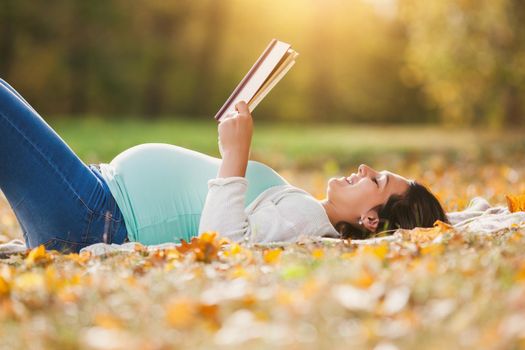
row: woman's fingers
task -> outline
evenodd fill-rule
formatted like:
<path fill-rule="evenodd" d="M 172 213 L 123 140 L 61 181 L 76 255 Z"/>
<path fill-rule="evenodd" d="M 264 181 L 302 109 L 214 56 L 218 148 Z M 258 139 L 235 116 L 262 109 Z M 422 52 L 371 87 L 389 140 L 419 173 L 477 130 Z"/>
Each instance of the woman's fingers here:
<path fill-rule="evenodd" d="M 240 114 L 236 111 L 232 111 L 227 114 L 220 120 L 221 122 L 227 119 L 233 118 L 238 116 Z"/>
<path fill-rule="evenodd" d="M 235 105 L 237 112 L 238 110 L 239 115 L 243 115 L 245 116 L 250 114 L 250 112 L 248 106 L 245 101 L 240 101 Z"/>

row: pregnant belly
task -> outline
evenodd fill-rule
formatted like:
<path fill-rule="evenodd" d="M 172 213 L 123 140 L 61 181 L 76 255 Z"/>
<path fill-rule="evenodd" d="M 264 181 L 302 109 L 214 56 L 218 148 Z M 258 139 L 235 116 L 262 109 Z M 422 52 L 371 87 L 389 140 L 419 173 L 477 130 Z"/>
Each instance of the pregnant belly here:
<path fill-rule="evenodd" d="M 118 155 L 110 164 L 115 175 L 113 181 L 117 181 L 121 198 L 116 200 L 122 208 L 121 202 L 125 201 L 123 213 L 129 231 L 133 232 L 130 238 L 149 244 L 156 244 L 196 235 L 201 214 L 207 194 L 208 180 L 216 177 L 221 163 L 220 159 L 178 146 L 166 144 L 145 144 L 133 147 Z M 286 184 L 286 180 L 267 165 L 255 161 L 249 161 L 246 174 L 248 185 L 245 207 L 261 193 L 270 187 Z M 148 237 L 142 237 L 141 232 Z"/>

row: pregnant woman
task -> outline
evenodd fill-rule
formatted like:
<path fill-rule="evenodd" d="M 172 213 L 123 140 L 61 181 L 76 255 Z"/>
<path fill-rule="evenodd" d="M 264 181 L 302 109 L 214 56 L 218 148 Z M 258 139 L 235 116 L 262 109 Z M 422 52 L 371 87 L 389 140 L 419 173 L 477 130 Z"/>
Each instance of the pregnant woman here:
<path fill-rule="evenodd" d="M 220 159 L 177 146 L 165 144 L 146 144 L 133 147 L 120 154 L 108 164 L 85 165 L 24 99 L 4 81 L 0 79 L 0 187 L 19 221 L 27 247 L 34 247 L 43 244 L 49 249 L 75 252 L 88 245 L 100 242 L 120 244 L 127 241 L 155 244 L 188 240 L 202 232 L 215 231 L 235 241 L 261 242 L 297 240 L 301 236 L 364 237 L 378 230 L 432 225 L 436 219 L 446 221 L 445 213 L 437 200 L 425 187 L 403 177 L 386 171 L 378 172 L 362 164 L 356 173 L 348 177 L 332 178 L 328 181 L 326 199 L 318 200 L 307 192 L 291 185 L 271 168 L 261 163 L 249 160 L 253 123 L 246 103 L 237 104 L 238 114 L 221 120 L 218 126 Z"/>

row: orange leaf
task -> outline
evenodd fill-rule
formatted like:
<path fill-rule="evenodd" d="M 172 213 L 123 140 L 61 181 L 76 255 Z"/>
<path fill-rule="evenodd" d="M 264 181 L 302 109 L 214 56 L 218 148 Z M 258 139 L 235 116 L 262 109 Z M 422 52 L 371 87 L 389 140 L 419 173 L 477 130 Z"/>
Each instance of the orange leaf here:
<path fill-rule="evenodd" d="M 175 300 L 169 303 L 166 309 L 166 319 L 169 324 L 174 327 L 179 328 L 187 327 L 194 323 L 196 317 L 195 312 L 195 306 L 192 300 L 185 298 Z"/>
<path fill-rule="evenodd" d="M 319 260 L 323 258 L 324 256 L 324 250 L 320 248 L 317 248 L 313 250 L 311 254 L 314 259 Z"/>
<path fill-rule="evenodd" d="M 178 252 L 182 254 L 193 253 L 196 261 L 208 263 L 218 258 L 218 253 L 220 246 L 227 243 L 229 241 L 220 239 L 219 240 L 217 232 L 204 232 L 198 237 L 193 237 L 189 243 L 181 239 L 181 245 L 176 248 Z"/>
<path fill-rule="evenodd" d="M 440 255 L 445 251 L 445 247 L 441 244 L 429 244 L 420 248 L 422 249 L 420 250 L 422 255 L 427 255 L 436 256 Z"/>
<path fill-rule="evenodd" d="M 375 279 L 375 277 L 367 270 L 369 269 L 363 269 L 356 278 L 353 279 L 352 283 L 358 287 L 363 288 L 365 289 L 369 287 L 374 283 Z"/>
<path fill-rule="evenodd" d="M 263 256 L 265 263 L 270 264 L 274 264 L 278 262 L 279 262 L 282 251 L 281 249 L 277 248 L 276 249 L 272 249 L 264 251 Z"/>
<path fill-rule="evenodd" d="M 376 257 L 381 260 L 384 260 L 389 251 L 389 247 L 388 244 L 382 243 L 383 244 L 373 245 L 368 245 L 362 246 L 361 251 L 365 254 L 369 254 Z"/>
<path fill-rule="evenodd" d="M 118 318 L 108 313 L 100 313 L 95 316 L 95 318 L 94 323 L 98 326 L 108 329 L 120 329 L 124 326 L 123 325 L 122 321 Z"/>
<path fill-rule="evenodd" d="M 6 280 L 4 278 L 0 277 L 0 296 L 8 295 L 10 292 L 10 286 Z"/>
<path fill-rule="evenodd" d="M 44 263 L 48 262 L 52 260 L 52 256 L 46 252 L 45 245 L 41 245 L 31 250 L 25 260 L 26 266 L 30 267 L 31 266 L 38 263 Z"/>
<path fill-rule="evenodd" d="M 440 220 L 436 220 L 433 225 L 434 227 L 439 229 L 441 231 L 445 231 L 452 230 L 453 228 L 453 226 Z"/>
<path fill-rule="evenodd" d="M 523 195 L 516 195 L 518 196 L 510 195 L 506 195 L 506 198 L 509 211 L 512 213 L 519 211 L 525 211 L 525 194 L 521 194 Z"/>

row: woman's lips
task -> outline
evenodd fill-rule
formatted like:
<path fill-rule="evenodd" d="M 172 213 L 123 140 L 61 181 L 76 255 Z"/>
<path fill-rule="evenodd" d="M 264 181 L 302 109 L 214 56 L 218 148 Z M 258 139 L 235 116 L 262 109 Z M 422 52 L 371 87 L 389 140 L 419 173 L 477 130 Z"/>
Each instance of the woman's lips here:
<path fill-rule="evenodd" d="M 354 185 L 355 184 L 357 179 L 357 175 L 355 174 L 350 175 L 352 176 L 346 177 L 341 177 L 337 179 L 340 181 L 344 181 L 350 185 Z"/>
<path fill-rule="evenodd" d="M 351 176 L 346 178 L 347 181 L 350 185 L 354 185 L 357 181 L 357 176 L 354 172 L 352 175 L 351 173 Z"/>

